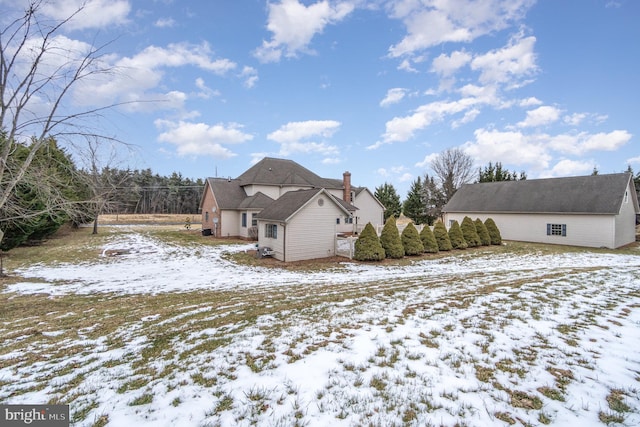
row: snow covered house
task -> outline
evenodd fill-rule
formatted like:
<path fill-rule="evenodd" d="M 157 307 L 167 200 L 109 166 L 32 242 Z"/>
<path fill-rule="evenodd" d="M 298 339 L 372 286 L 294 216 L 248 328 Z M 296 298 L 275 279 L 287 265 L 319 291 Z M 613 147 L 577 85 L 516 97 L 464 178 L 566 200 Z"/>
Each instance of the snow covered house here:
<path fill-rule="evenodd" d="M 366 187 L 351 186 L 351 173 L 345 172 L 342 179 L 323 178 L 291 160 L 266 157 L 236 178 L 208 178 L 205 183 L 204 193 L 201 200 L 202 226 L 204 235 L 210 233 L 217 237 L 234 237 L 257 240 L 260 248 L 270 248 L 269 254 L 282 261 L 292 261 L 325 257 L 335 255 L 335 241 L 337 233 L 359 233 L 369 221 L 375 226 L 383 223 L 384 207 Z"/>
<path fill-rule="evenodd" d="M 442 209 L 446 225 L 457 219 L 459 223 L 466 216 L 483 220 L 491 217 L 499 228 L 503 239 L 579 246 L 616 248 L 634 242 L 636 215 L 640 213 L 634 182 L 630 173 L 600 175 L 471 184 L 462 186 Z"/>

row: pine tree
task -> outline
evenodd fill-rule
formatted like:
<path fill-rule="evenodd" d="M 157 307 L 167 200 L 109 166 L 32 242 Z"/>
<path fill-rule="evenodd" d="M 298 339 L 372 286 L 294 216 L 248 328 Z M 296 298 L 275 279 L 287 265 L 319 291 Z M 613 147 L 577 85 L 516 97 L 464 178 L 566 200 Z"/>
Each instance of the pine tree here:
<path fill-rule="evenodd" d="M 439 251 L 449 251 L 453 249 L 450 239 L 445 226 L 443 222 L 437 221 L 434 226 L 433 233 L 438 246 Z"/>
<path fill-rule="evenodd" d="M 449 229 L 448 233 L 451 243 L 452 247 L 455 249 L 466 249 L 468 246 L 461 231 L 459 223 L 457 221 L 453 221 Z"/>
<path fill-rule="evenodd" d="M 460 226 L 464 238 L 469 248 L 470 247 L 476 247 L 481 245 L 481 241 L 476 229 L 475 225 L 473 221 L 469 216 L 465 216 Z"/>
<path fill-rule="evenodd" d="M 486 227 L 482 221 L 478 218 L 477 218 L 474 223 L 479 237 L 481 242 L 481 245 L 486 246 L 492 245 L 491 244 L 491 239 L 488 232 Z"/>
<path fill-rule="evenodd" d="M 392 216 L 386 221 L 381 233 L 380 241 L 387 257 L 396 259 L 404 257 L 404 250 L 399 232 L 396 223 L 395 217 Z"/>
<path fill-rule="evenodd" d="M 420 176 L 411 184 L 411 187 L 403 204 L 403 211 L 404 215 L 413 220 L 417 224 L 422 224 L 427 223 L 426 205 L 424 202 L 424 187 Z"/>
<path fill-rule="evenodd" d="M 429 226 L 425 225 L 420 233 L 420 237 L 423 244 L 424 249 L 426 253 L 435 253 L 439 252 L 438 245 L 433 232 Z"/>
<path fill-rule="evenodd" d="M 367 224 L 359 236 L 354 245 L 354 259 L 361 261 L 379 261 L 385 258 L 385 252 L 376 233 L 374 228 L 371 223 L 367 223 Z"/>
<path fill-rule="evenodd" d="M 489 234 L 492 245 L 500 245 L 502 242 L 501 234 L 497 226 L 492 218 L 487 218 L 484 223 L 485 227 L 486 227 Z"/>
<path fill-rule="evenodd" d="M 392 216 L 399 217 L 402 212 L 402 207 L 399 196 L 394 186 L 385 182 L 382 186 L 375 188 L 375 196 L 382 204 L 385 208 L 384 215 L 385 223 L 388 218 Z"/>
<path fill-rule="evenodd" d="M 402 244 L 404 249 L 404 253 L 409 256 L 418 255 L 422 254 L 424 251 L 424 247 L 421 240 L 418 232 L 413 223 L 409 223 L 402 232 L 401 237 Z"/>

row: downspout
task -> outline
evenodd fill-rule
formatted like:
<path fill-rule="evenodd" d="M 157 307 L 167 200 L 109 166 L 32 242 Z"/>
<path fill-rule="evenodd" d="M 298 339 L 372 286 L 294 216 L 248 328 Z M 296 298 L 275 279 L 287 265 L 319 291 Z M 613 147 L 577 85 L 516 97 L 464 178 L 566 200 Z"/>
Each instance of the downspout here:
<path fill-rule="evenodd" d="M 286 223 L 284 224 L 282 224 L 283 230 L 283 256 L 284 262 L 287 262 L 286 240 Z"/>

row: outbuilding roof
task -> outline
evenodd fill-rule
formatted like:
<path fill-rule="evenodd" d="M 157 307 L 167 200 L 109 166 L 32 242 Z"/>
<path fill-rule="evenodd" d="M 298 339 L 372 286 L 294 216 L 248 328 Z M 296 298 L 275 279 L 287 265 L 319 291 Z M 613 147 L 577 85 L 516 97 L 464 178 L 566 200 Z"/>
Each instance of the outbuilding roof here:
<path fill-rule="evenodd" d="M 533 213 L 608 214 L 618 214 L 632 179 L 631 173 L 608 174 L 572 177 L 470 184 L 462 186 L 444 207 L 442 212 Z M 635 192 L 629 196 L 634 201 L 636 214 L 639 210 Z"/>

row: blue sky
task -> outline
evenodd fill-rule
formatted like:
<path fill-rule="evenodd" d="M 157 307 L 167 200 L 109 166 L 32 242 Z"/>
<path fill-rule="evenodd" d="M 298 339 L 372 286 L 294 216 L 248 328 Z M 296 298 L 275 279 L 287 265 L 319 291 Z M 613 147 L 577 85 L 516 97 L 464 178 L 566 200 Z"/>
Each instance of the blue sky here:
<path fill-rule="evenodd" d="M 322 176 L 336 179 L 349 169 L 354 184 L 374 188 L 386 182 L 394 184 L 403 199 L 413 179 L 431 171 L 429 165 L 434 156 L 448 148 L 459 147 L 473 157 L 477 167 L 499 161 L 509 170 L 526 171 L 529 178 L 590 174 L 595 166 L 602 173 L 622 172 L 629 166 L 640 172 L 639 124 L 640 2 L 633 0 L 377 0 L 371 1 L 231 0 L 183 1 L 89 0 L 86 11 L 69 23 L 63 43 L 113 42 L 106 47 L 104 61 L 118 71 L 106 79 L 79 86 L 68 101 L 87 106 L 136 101 L 105 114 L 102 125 L 106 133 L 135 146 L 134 156 L 121 154 L 120 167 L 147 168 L 164 175 L 176 171 L 187 177 L 237 176 L 264 156 L 290 158 Z M 63 0 L 44 10 L 53 18 L 68 12 L 80 0 Z M 0 0 L 2 10 L 15 10 L 16 1 Z"/>

